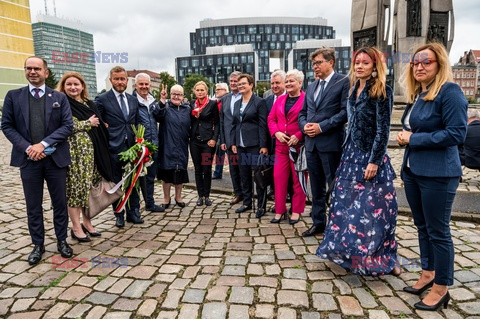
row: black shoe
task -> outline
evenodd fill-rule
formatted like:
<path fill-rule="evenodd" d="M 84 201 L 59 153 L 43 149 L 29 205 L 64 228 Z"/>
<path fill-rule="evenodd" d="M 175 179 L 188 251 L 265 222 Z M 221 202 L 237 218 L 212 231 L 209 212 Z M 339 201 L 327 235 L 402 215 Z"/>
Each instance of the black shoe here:
<path fill-rule="evenodd" d="M 222 179 L 222 176 L 212 175 L 212 180 L 215 179 Z"/>
<path fill-rule="evenodd" d="M 184 208 L 186 206 L 185 202 L 180 202 L 175 199 L 176 205 L 180 207 L 180 208 Z"/>
<path fill-rule="evenodd" d="M 413 294 L 417 295 L 421 295 L 424 291 L 433 286 L 434 280 L 432 280 L 424 286 L 418 289 L 411 287 L 413 286 L 408 286 L 403 288 L 403 291 Z"/>
<path fill-rule="evenodd" d="M 153 212 L 164 212 L 165 210 L 165 208 L 161 206 L 154 204 L 152 205 L 154 206 L 148 206 L 147 205 L 146 210 Z"/>
<path fill-rule="evenodd" d="M 289 224 L 292 225 L 293 225 L 299 222 L 300 220 L 300 216 L 296 219 L 291 219 L 290 217 Z"/>
<path fill-rule="evenodd" d="M 414 304 L 414 307 L 417 309 L 427 311 L 436 311 L 437 309 L 443 305 L 443 306 L 445 310 L 448 306 L 448 304 L 450 299 L 450 295 L 448 291 L 447 292 L 439 301 L 439 302 L 431 306 L 426 305 L 423 301 L 420 301 Z"/>
<path fill-rule="evenodd" d="M 314 235 L 323 233 L 325 230 L 325 224 L 321 224 L 317 225 L 314 225 L 309 228 L 309 229 L 302 233 L 302 236 L 305 237 L 313 236 Z"/>
<path fill-rule="evenodd" d="M 199 197 L 196 203 L 197 206 L 202 206 L 204 203 L 203 198 L 201 197 Z"/>
<path fill-rule="evenodd" d="M 246 210 L 251 210 L 252 208 L 251 206 L 247 206 L 243 205 L 241 206 L 234 211 L 237 213 L 242 213 L 248 211 Z"/>
<path fill-rule="evenodd" d="M 35 245 L 32 251 L 28 257 L 28 262 L 30 265 L 34 265 L 39 263 L 42 257 L 42 255 L 45 251 L 45 248 L 43 244 L 41 245 Z"/>
<path fill-rule="evenodd" d="M 92 240 L 87 236 L 83 237 L 83 238 L 76 236 L 72 228 L 71 230 L 71 237 L 76 240 L 80 242 L 89 242 Z"/>
<path fill-rule="evenodd" d="M 57 248 L 63 258 L 69 258 L 73 256 L 73 251 L 71 247 L 68 244 L 66 240 L 62 240 L 57 242 Z"/>
<path fill-rule="evenodd" d="M 89 230 L 82 224 L 81 223 L 82 230 L 87 234 L 92 237 L 100 237 L 101 235 L 101 233 L 96 231 L 94 232 L 87 231 Z"/>
<path fill-rule="evenodd" d="M 234 205 L 242 201 L 243 199 L 243 197 L 241 196 L 236 196 L 230 203 L 230 205 Z"/>
<path fill-rule="evenodd" d="M 256 214 L 256 218 L 260 218 L 265 215 L 265 209 L 261 208 L 257 210 Z"/>
<path fill-rule="evenodd" d="M 167 202 L 169 203 L 163 204 L 160 206 L 165 210 L 169 208 L 171 203 L 171 201 Z"/>
<path fill-rule="evenodd" d="M 124 215 L 123 212 L 119 212 L 121 213 L 115 213 L 116 221 L 115 226 L 119 228 L 123 228 L 125 225 Z"/>
<path fill-rule="evenodd" d="M 205 197 L 205 205 L 207 206 L 211 206 L 212 205 L 212 201 L 208 198 L 210 197 Z"/>
<path fill-rule="evenodd" d="M 138 209 L 134 209 L 128 212 L 127 213 L 126 221 L 129 222 L 136 224 L 142 224 L 144 223 L 143 219 L 140 218 L 140 213 Z"/>
<path fill-rule="evenodd" d="M 275 218 L 275 217 L 269 222 L 274 223 L 280 223 L 282 219 L 285 220 L 286 220 L 287 214 L 282 214 L 280 218 L 278 219 Z"/>

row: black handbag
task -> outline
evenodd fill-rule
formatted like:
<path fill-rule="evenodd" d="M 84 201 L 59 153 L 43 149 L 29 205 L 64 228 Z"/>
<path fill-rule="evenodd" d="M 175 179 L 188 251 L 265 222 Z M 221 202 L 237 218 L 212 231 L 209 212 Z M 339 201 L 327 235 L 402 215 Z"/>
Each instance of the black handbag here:
<path fill-rule="evenodd" d="M 260 155 L 257 161 L 257 165 L 254 168 L 254 180 L 257 185 L 264 189 L 268 186 L 273 184 L 273 166 L 266 163 L 266 159 L 269 157 L 267 156 Z"/>

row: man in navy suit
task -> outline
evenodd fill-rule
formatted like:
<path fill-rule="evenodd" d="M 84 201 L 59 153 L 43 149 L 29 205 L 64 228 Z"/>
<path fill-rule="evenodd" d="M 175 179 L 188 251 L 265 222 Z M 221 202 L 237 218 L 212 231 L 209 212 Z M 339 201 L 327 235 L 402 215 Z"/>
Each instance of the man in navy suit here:
<path fill-rule="evenodd" d="M 331 187 L 341 156 L 341 147 L 344 137 L 344 125 L 347 121 L 347 114 L 346 107 L 349 88 L 349 82 L 347 78 L 334 72 L 333 68 L 335 64 L 335 53 L 334 49 L 323 47 L 314 52 L 310 57 L 317 80 L 308 86 L 303 108 L 299 114 L 299 127 L 306 136 L 305 142 L 308 172 L 309 171 L 312 194 L 312 210 L 311 215 L 313 222 L 313 226 L 301 235 L 305 237 L 321 233 L 325 230 L 326 218 L 327 185 Z"/>
<path fill-rule="evenodd" d="M 42 202 L 43 198 L 44 181 L 46 180 L 53 207 L 53 218 L 58 250 L 62 257 L 69 258 L 73 255 L 73 251 L 66 241 L 67 236 L 68 216 L 66 197 L 66 173 L 67 167 L 71 162 L 67 137 L 71 134 L 73 127 L 72 115 L 69 103 L 65 95 L 46 87 L 45 81 L 49 73 L 46 61 L 42 58 L 34 56 L 26 59 L 24 67 L 29 86 L 9 91 L 6 95 L 3 108 L 1 127 L 6 137 L 13 144 L 10 166 L 19 167 L 25 196 L 29 231 L 35 248 L 27 259 L 30 265 L 36 264 L 40 261 L 44 250 L 44 230 Z"/>
<path fill-rule="evenodd" d="M 231 148 L 233 144 L 235 133 L 233 129 L 234 111 L 234 104 L 243 97 L 239 92 L 237 85 L 239 76 L 242 72 L 235 71 L 230 74 L 230 88 L 231 92 L 225 95 L 221 98 L 222 106 L 220 113 L 220 144 L 221 149 L 227 152 L 230 173 L 235 197 L 230 203 L 230 205 L 234 205 L 243 200 L 240 176 L 240 172 L 238 162 L 238 155 L 234 153 Z"/>
<path fill-rule="evenodd" d="M 110 81 L 112 85 L 112 89 L 96 97 L 95 101 L 100 114 L 103 119 L 108 124 L 109 138 L 109 150 L 113 165 L 115 182 L 118 182 L 122 179 L 124 162 L 120 161 L 118 154 L 128 149 L 136 143 L 135 137 L 131 125 L 137 125 L 138 121 L 138 100 L 131 95 L 125 92 L 128 81 L 127 74 L 124 68 L 120 66 L 116 66 L 110 70 Z M 134 188 L 130 196 L 129 203 L 127 206 L 127 222 L 131 222 L 135 224 L 140 224 L 144 221 L 140 218 L 139 203 L 139 196 L 135 188 Z M 116 226 L 120 228 L 124 226 L 124 212 L 116 213 Z M 118 205 L 120 201 L 116 201 L 113 205 L 114 210 Z"/>

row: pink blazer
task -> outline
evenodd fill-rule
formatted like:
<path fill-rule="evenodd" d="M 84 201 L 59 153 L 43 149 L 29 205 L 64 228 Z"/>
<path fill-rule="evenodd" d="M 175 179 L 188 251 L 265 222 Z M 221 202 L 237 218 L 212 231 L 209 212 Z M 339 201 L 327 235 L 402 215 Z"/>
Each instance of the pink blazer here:
<path fill-rule="evenodd" d="M 305 94 L 302 90 L 300 96 L 287 115 L 285 115 L 285 105 L 288 95 L 288 94 L 283 95 L 277 98 L 268 117 L 268 121 L 267 121 L 270 133 L 272 137 L 275 137 L 275 133 L 279 131 L 285 133 L 290 136 L 295 135 L 301 143 L 304 139 L 303 133 L 300 131 L 298 123 L 298 116 L 303 106 L 304 101 L 305 97 Z M 288 145 L 286 143 L 282 143 L 276 139 L 276 147 L 282 146 L 284 147 Z"/>

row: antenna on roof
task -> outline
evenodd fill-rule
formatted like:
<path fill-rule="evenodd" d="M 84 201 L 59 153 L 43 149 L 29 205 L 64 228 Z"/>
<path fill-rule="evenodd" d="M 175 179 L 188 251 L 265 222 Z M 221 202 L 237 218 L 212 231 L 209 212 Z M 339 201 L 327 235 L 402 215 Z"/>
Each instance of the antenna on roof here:
<path fill-rule="evenodd" d="M 45 15 L 48 15 L 47 0 L 44 0 L 45 10 Z"/>
<path fill-rule="evenodd" d="M 55 18 L 57 16 L 56 11 L 56 7 L 55 0 L 53 0 L 53 4 L 54 14 Z"/>

